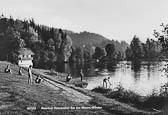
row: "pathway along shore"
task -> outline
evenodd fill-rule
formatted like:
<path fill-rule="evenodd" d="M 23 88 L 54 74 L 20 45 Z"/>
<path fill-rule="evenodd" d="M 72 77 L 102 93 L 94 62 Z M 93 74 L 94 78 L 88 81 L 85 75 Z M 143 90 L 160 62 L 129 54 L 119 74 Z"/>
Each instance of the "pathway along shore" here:
<path fill-rule="evenodd" d="M 23 72 L 26 76 L 22 76 L 18 75 L 18 70 L 19 70 L 18 66 L 10 64 L 11 63 L 5 62 L 0 62 L 0 104 L 1 102 L 0 109 L 0 113 L 5 114 L 29 114 L 48 114 L 79 115 L 111 115 L 129 114 L 130 115 L 143 114 L 141 115 L 160 114 L 156 112 L 148 112 L 141 110 L 139 110 L 126 104 L 121 103 L 112 99 L 109 99 L 105 97 L 100 94 L 95 93 L 88 90 L 76 87 L 74 85 L 65 83 L 57 80 L 54 76 L 46 75 L 45 73 L 41 72 L 37 69 L 33 69 L 34 76 L 33 77 L 33 81 L 34 81 L 36 77 L 35 75 L 39 74 L 42 76 L 43 80 L 44 81 L 40 84 L 36 84 L 30 85 L 27 83 L 27 72 L 25 69 Z M 10 65 L 11 69 L 13 70 L 13 74 L 4 73 L 4 68 L 8 65 Z M 100 108 L 98 109 L 89 109 L 94 106 L 96 106 Z M 64 107 L 64 110 L 58 109 L 56 110 L 57 107 Z M 71 108 L 70 110 L 70 107 L 79 107 L 77 109 Z M 83 106 L 83 109 L 78 109 L 81 108 L 82 108 Z"/>

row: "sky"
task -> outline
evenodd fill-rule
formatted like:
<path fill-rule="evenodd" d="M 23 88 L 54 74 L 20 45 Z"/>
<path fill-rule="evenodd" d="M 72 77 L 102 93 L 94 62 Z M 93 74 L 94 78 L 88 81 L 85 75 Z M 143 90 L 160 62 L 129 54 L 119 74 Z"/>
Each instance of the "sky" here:
<path fill-rule="evenodd" d="M 23 19 L 29 19 L 33 18 L 36 23 L 53 27 L 66 29 L 71 30 L 75 32 L 87 31 L 97 33 L 102 35 L 109 39 L 112 39 L 120 41 L 123 40 L 127 41 L 129 43 L 132 39 L 134 35 L 138 35 L 141 41 L 145 42 L 147 38 L 154 38 L 153 34 L 153 30 L 156 29 L 158 30 L 162 22 L 166 24 L 168 23 L 168 0 L 4 0 L 0 0 L 0 14 L 4 13 L 3 14 L 8 17 L 11 15 L 15 20 L 16 18 Z"/>

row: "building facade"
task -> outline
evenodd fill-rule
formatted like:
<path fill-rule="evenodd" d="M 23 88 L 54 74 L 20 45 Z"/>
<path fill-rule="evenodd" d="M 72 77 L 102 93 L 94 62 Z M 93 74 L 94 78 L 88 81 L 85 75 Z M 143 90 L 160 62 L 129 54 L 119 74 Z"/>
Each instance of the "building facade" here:
<path fill-rule="evenodd" d="M 31 57 L 35 54 L 29 49 L 27 48 L 23 48 L 19 50 L 18 63 L 19 66 L 22 67 L 29 67 L 30 65 L 33 66 L 33 57 Z"/>

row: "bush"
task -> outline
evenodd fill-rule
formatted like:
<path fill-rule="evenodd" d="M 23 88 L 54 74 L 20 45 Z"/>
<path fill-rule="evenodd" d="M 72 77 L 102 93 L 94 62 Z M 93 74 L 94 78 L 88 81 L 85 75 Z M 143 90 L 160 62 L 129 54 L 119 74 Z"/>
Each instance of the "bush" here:
<path fill-rule="evenodd" d="M 130 90 L 126 90 L 122 87 L 123 86 L 119 84 L 115 89 L 117 90 L 113 91 L 112 91 L 107 94 L 108 99 L 109 98 L 113 98 L 117 99 L 117 100 L 122 102 L 136 104 L 140 104 L 140 96 L 134 92 Z"/>
<path fill-rule="evenodd" d="M 160 90 L 160 93 L 156 93 L 154 89 L 153 92 L 149 95 L 145 98 L 147 98 L 143 103 L 143 107 L 148 108 L 155 108 L 160 109 L 167 103 L 164 103 L 168 101 L 168 94 L 167 90 L 164 90 L 163 86 Z"/>
<path fill-rule="evenodd" d="M 120 84 L 114 89 L 107 89 L 102 87 L 98 87 L 92 90 L 92 91 L 104 94 L 107 97 L 113 99 L 115 99 L 121 102 L 128 103 L 140 108 L 144 108 L 147 109 L 152 108 L 161 109 L 166 103 L 167 101 L 168 103 L 168 94 L 167 90 L 164 90 L 164 88 L 161 88 L 160 93 L 157 93 L 154 89 L 153 92 L 151 94 L 145 97 L 143 97 L 130 90 L 125 90 L 121 84 Z"/>
<path fill-rule="evenodd" d="M 99 93 L 106 94 L 110 92 L 111 90 L 112 89 L 107 89 L 103 87 L 99 87 L 101 86 L 94 88 L 92 91 Z"/>

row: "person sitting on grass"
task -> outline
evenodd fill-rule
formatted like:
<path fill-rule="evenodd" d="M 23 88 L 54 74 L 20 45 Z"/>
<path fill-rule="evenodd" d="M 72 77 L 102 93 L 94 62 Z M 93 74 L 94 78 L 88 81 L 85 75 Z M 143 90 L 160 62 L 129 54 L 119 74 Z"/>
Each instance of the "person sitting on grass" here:
<path fill-rule="evenodd" d="M 109 83 L 109 85 L 111 85 L 110 81 L 109 81 L 110 77 L 106 78 L 103 79 L 103 87 L 104 87 L 107 88 L 107 84 Z M 106 85 L 106 87 L 104 85 L 105 83 Z M 108 83 L 107 82 L 108 80 Z"/>
<path fill-rule="evenodd" d="M 40 75 L 39 74 L 35 80 L 35 83 L 40 84 L 40 83 L 42 80 Z"/>
<path fill-rule="evenodd" d="M 20 76 L 24 75 L 22 71 L 22 68 L 20 66 L 19 71 L 19 75 L 22 75 Z"/>
<path fill-rule="evenodd" d="M 66 82 L 70 82 L 70 81 L 72 78 L 69 73 L 66 78 Z"/>
<path fill-rule="evenodd" d="M 11 70 L 9 65 L 7 65 L 7 67 L 5 69 L 5 73 L 9 73 L 12 74 L 12 70 Z"/>

